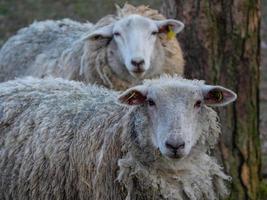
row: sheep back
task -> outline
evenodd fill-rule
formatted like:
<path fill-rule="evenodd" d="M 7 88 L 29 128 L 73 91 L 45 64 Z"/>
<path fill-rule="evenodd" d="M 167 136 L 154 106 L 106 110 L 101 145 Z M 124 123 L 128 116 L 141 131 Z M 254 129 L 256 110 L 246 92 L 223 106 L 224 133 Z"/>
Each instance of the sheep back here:
<path fill-rule="evenodd" d="M 87 87 L 80 83 L 70 82 L 60 79 L 39 80 L 31 78 L 7 82 L 0 85 L 0 128 L 1 132 L 0 143 L 0 199 L 63 199 L 119 199 L 127 194 L 118 184 L 114 184 L 118 171 L 117 161 L 121 155 L 119 137 L 115 137 L 121 128 L 118 122 L 125 111 L 116 102 L 116 93 L 94 86 Z"/>
<path fill-rule="evenodd" d="M 92 26 L 92 23 L 81 23 L 73 21 L 69 19 L 57 20 L 59 21 L 50 20 L 35 22 L 28 27 L 20 29 L 17 34 L 10 38 L 3 46 L 0 50 L 0 82 L 6 81 L 15 78 L 29 75 L 42 78 L 43 77 L 51 75 L 55 76 L 59 76 L 70 79 L 78 79 L 80 62 L 79 58 L 82 53 L 83 43 L 76 42 L 84 33 L 89 31 Z M 78 55 L 78 59 L 74 59 L 77 57 Z"/>

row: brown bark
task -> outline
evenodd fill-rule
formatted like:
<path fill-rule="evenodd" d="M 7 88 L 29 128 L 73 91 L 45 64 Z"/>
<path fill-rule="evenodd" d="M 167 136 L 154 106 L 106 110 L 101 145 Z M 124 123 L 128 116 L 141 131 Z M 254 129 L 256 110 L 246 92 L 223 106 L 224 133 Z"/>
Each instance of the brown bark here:
<path fill-rule="evenodd" d="M 163 0 L 162 12 L 169 18 L 175 18 L 185 22 L 185 30 L 178 37 L 185 55 L 186 64 L 185 69 L 185 76 L 189 78 L 205 79 L 209 83 L 223 85 L 234 90 L 238 94 L 238 98 L 235 104 L 224 109 L 218 109 L 221 119 L 223 135 L 219 146 L 220 152 L 226 172 L 233 177 L 232 183 L 230 199 L 236 200 L 249 199 L 258 199 L 258 191 L 260 180 L 260 169 L 261 165 L 260 156 L 259 131 L 259 80 L 260 48 L 260 17 L 259 10 L 260 4 L 259 0 L 189 0 L 185 1 L 181 0 Z"/>

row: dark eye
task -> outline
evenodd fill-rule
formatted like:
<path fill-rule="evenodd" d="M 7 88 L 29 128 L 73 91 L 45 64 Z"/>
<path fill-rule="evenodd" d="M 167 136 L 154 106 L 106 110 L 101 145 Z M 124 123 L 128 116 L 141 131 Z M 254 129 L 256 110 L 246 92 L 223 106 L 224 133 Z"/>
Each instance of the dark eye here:
<path fill-rule="evenodd" d="M 157 35 L 158 33 L 158 31 L 154 31 L 150 34 L 153 35 Z"/>
<path fill-rule="evenodd" d="M 118 32 L 114 32 L 114 36 L 119 36 L 122 35 Z"/>
<path fill-rule="evenodd" d="M 96 35 L 91 39 L 96 40 L 101 39 L 101 36 L 100 35 Z"/>
<path fill-rule="evenodd" d="M 195 108 L 199 108 L 201 105 L 202 101 L 201 100 L 197 100 L 194 105 Z"/>
<path fill-rule="evenodd" d="M 148 102 L 149 107 L 150 106 L 154 106 L 155 104 L 155 102 L 153 100 L 149 99 Z"/>

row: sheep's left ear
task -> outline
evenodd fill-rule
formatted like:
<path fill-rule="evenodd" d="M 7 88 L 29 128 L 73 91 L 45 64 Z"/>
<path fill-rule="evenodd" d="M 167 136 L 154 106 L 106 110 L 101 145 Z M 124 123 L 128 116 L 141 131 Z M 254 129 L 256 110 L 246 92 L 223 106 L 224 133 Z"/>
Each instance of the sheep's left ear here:
<path fill-rule="evenodd" d="M 122 104 L 133 105 L 138 105 L 142 104 L 146 101 L 147 97 L 147 88 L 145 86 L 141 85 L 142 86 L 136 86 L 127 90 L 121 94 L 118 98 L 119 102 L 124 103 Z"/>
<path fill-rule="evenodd" d="M 184 28 L 184 24 L 180 21 L 172 19 L 168 19 L 166 20 L 156 21 L 158 28 L 160 33 L 167 33 L 171 31 L 177 34 L 177 33 L 181 32 Z"/>
<path fill-rule="evenodd" d="M 112 24 L 107 25 L 102 27 L 100 27 L 93 31 L 84 35 L 82 39 L 83 40 L 95 40 L 103 38 L 111 38 L 113 35 L 113 27 L 114 25 Z"/>
<path fill-rule="evenodd" d="M 236 100 L 237 96 L 234 92 L 230 90 L 220 86 L 217 86 L 205 85 L 202 90 L 205 104 L 211 106 L 223 106 L 228 104 Z"/>

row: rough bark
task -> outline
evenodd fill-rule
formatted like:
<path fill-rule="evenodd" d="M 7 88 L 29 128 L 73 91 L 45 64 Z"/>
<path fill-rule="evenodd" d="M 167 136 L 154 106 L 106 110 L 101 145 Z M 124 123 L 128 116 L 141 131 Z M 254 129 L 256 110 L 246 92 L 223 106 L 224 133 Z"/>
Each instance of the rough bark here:
<path fill-rule="evenodd" d="M 220 0 L 216 1 L 212 0 L 163 0 L 162 12 L 168 17 L 179 19 L 185 23 L 185 31 L 179 36 L 179 40 L 185 53 L 186 67 L 185 65 L 186 77 L 204 79 L 209 83 L 219 83 L 232 89 L 238 93 L 238 99 L 235 104 L 224 109 L 219 109 L 222 125 L 222 129 L 223 135 L 219 147 L 220 153 L 226 172 L 233 177 L 230 199 L 236 200 L 249 199 L 258 199 L 258 190 L 260 182 L 260 170 L 261 166 L 260 155 L 259 130 L 259 76 L 260 54 L 260 16 L 259 12 L 260 0 Z"/>

